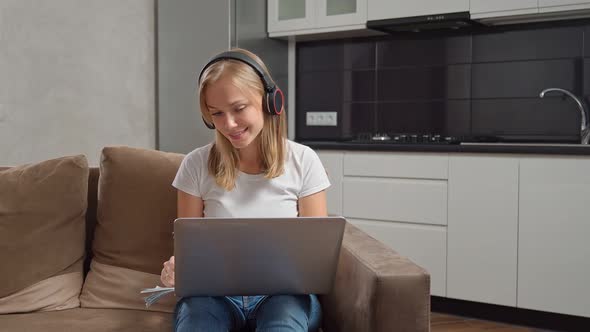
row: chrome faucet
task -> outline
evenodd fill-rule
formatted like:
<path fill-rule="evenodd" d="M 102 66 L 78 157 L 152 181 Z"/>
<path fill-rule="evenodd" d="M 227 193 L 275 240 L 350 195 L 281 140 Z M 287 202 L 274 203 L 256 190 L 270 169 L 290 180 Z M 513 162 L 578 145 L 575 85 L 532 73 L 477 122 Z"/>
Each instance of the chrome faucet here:
<path fill-rule="evenodd" d="M 588 110 L 584 105 L 581 100 L 568 90 L 560 88 L 547 88 L 540 92 L 539 97 L 543 98 L 547 92 L 555 91 L 560 92 L 572 98 L 576 103 L 581 113 L 581 144 L 589 144 L 590 138 L 589 115 Z"/>

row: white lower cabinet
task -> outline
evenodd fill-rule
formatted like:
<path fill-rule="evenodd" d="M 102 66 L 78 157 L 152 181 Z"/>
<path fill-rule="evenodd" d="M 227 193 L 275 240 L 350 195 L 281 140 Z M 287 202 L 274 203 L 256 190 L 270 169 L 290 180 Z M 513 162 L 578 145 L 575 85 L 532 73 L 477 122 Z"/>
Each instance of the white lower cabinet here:
<path fill-rule="evenodd" d="M 344 216 L 353 218 L 429 224 L 446 225 L 447 221 L 447 197 L 448 155 L 431 153 L 406 153 L 348 152 L 344 154 L 343 165 L 342 207 Z"/>
<path fill-rule="evenodd" d="M 327 173 L 331 186 L 326 190 L 328 214 L 331 215 L 342 216 L 342 194 L 343 160 L 344 152 L 338 151 L 316 151 Z"/>
<path fill-rule="evenodd" d="M 422 179 L 435 179 L 446 180 L 448 176 L 448 154 L 431 153 L 381 152 L 346 152 L 344 156 L 343 172 L 344 176 L 372 177 L 393 178 Z"/>
<path fill-rule="evenodd" d="M 522 158 L 520 166 L 518 276 L 518 293 L 517 306 L 523 308 L 590 317 L 590 157 L 540 157 L 538 158 Z"/>
<path fill-rule="evenodd" d="M 548 156 L 451 153 L 447 154 L 378 152 L 320 151 L 318 154 L 329 174 L 333 186 L 328 191 L 328 203 L 330 214 L 340 215 L 392 249 L 426 269 L 431 275 L 431 295 L 586 317 L 590 316 L 590 156 Z"/>
<path fill-rule="evenodd" d="M 446 292 L 446 227 L 429 225 L 410 224 L 382 221 L 376 221 L 347 218 L 347 220 L 364 231 L 368 234 L 391 248 L 403 256 L 408 258 L 428 271 L 431 276 L 431 294 L 444 297 Z"/>
<path fill-rule="evenodd" d="M 447 284 L 447 296 L 452 298 L 510 306 L 516 306 L 517 266 L 518 198 L 518 158 L 487 156 L 451 155 L 449 163 L 448 239 Z"/>
<path fill-rule="evenodd" d="M 343 189 L 342 193 L 343 203 L 343 214 L 348 217 L 415 223 L 446 225 L 447 221 L 447 181 L 437 180 L 407 179 L 389 178 L 365 178 L 345 177 L 343 181 Z"/>
<path fill-rule="evenodd" d="M 346 152 L 343 159 L 342 196 L 342 211 L 347 220 L 402 255 L 410 259 L 428 271 L 431 276 L 431 295 L 446 296 L 446 243 L 448 154 L 429 153 L 373 152 Z"/>

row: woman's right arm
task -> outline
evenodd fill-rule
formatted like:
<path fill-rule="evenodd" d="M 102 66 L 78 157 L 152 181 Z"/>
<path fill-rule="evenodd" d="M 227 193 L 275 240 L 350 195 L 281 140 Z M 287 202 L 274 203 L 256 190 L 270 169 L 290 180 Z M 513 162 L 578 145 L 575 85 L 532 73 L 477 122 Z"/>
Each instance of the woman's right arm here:
<path fill-rule="evenodd" d="M 177 194 L 177 218 L 192 217 L 203 217 L 203 200 L 199 197 L 192 195 L 178 189 Z M 174 255 L 169 260 L 165 262 L 161 274 L 161 281 L 165 287 L 174 287 Z"/>

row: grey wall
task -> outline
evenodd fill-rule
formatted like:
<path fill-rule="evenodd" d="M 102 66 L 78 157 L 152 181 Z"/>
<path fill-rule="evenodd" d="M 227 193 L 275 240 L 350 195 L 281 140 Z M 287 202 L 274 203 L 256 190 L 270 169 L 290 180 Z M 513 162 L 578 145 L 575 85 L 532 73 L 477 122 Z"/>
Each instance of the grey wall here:
<path fill-rule="evenodd" d="M 208 59 L 217 53 L 228 49 L 230 45 L 230 0 L 206 0 L 202 1 L 188 0 L 159 0 L 157 6 L 158 28 L 157 26 L 158 62 L 158 148 L 165 151 L 187 153 L 195 148 L 206 144 L 213 139 L 213 132 L 205 127 L 201 119 L 196 89 L 199 71 Z"/>
<path fill-rule="evenodd" d="M 50 0 L 0 0 L 0 106 L 0 165 L 13 165 L 71 154 L 86 154 L 91 165 L 97 165 L 101 148 L 107 145 L 126 145 L 151 148 L 155 146 L 154 0 Z"/>

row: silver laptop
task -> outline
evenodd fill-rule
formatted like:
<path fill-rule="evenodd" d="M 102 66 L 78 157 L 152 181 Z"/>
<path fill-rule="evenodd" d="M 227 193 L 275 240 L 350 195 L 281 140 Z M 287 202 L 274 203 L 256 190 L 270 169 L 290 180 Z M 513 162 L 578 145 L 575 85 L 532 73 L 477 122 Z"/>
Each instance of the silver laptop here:
<path fill-rule="evenodd" d="M 175 292 L 177 296 L 267 295 L 284 294 L 325 294 L 331 291 L 335 277 L 345 225 L 345 219 L 341 217 L 302 217 L 298 218 L 181 218 L 174 220 Z"/>

